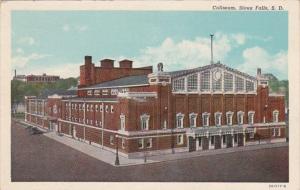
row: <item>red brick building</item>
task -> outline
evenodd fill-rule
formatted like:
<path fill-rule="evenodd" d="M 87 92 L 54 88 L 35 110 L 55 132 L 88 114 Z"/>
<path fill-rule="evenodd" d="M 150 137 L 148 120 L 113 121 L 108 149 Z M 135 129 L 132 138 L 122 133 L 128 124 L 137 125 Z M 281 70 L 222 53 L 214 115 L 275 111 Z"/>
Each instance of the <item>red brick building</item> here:
<path fill-rule="evenodd" d="M 46 75 L 45 73 L 42 75 L 31 75 L 33 74 L 25 76 L 25 82 L 30 83 L 50 83 L 55 82 L 61 78 L 59 76 L 51 75 Z"/>
<path fill-rule="evenodd" d="M 69 96 L 63 93 L 50 96 L 41 100 L 35 97 L 26 97 L 26 103 L 27 107 L 26 120 L 30 124 L 44 127 L 73 138 L 114 152 L 118 146 L 120 154 L 130 157 L 144 156 L 145 151 L 149 155 L 186 151 L 193 151 L 243 146 L 248 142 L 262 139 L 285 138 L 285 113 L 284 96 L 269 94 L 268 81 L 261 73 L 259 68 L 255 77 L 254 77 L 219 63 L 215 63 L 193 69 L 170 72 L 164 72 L 162 63 L 158 64 L 158 72 L 153 72 L 152 67 L 132 68 L 133 62 L 129 60 L 119 61 L 119 67 L 114 67 L 114 61 L 107 59 L 101 60 L 99 68 L 92 63 L 92 56 L 86 56 L 84 65 L 80 66 L 80 83 L 77 90 L 77 96 Z M 46 113 L 47 117 L 35 117 Z"/>

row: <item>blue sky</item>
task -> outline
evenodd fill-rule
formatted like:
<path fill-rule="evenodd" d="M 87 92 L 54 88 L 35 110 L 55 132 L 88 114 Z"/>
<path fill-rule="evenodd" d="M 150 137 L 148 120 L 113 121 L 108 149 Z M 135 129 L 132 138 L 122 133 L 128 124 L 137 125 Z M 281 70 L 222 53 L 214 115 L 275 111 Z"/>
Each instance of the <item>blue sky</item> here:
<path fill-rule="evenodd" d="M 197 67 L 209 64 L 210 54 L 210 41 L 209 34 L 215 34 L 214 45 L 214 58 L 231 67 L 239 69 L 250 74 L 255 75 L 257 67 L 261 67 L 263 72 L 270 72 L 282 79 L 287 79 L 288 21 L 288 12 L 222 12 L 200 11 L 79 11 L 13 11 L 12 16 L 12 70 L 17 69 L 18 74 L 38 74 L 45 73 L 61 75 L 62 77 L 79 76 L 79 67 L 83 62 L 84 55 L 92 55 L 94 64 L 99 65 L 99 59 L 110 58 L 118 61 L 125 58 L 133 60 L 136 67 L 140 66 L 151 65 L 155 67 L 158 62 L 163 62 L 166 71 Z"/>

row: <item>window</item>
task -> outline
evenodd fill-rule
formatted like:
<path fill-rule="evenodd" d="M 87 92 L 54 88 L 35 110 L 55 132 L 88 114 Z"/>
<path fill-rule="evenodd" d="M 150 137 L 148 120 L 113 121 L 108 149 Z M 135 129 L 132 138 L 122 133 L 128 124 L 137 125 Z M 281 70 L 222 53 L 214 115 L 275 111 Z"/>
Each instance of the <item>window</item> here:
<path fill-rule="evenodd" d="M 108 89 L 104 89 L 103 91 L 102 89 L 102 95 L 108 95 Z"/>
<path fill-rule="evenodd" d="M 111 108 L 111 113 L 114 113 L 114 106 L 112 104 L 110 108 Z"/>
<path fill-rule="evenodd" d="M 88 96 L 91 96 L 92 94 L 92 90 L 88 90 L 87 93 Z"/>
<path fill-rule="evenodd" d="M 79 110 L 83 109 L 82 108 L 82 104 L 79 104 Z"/>
<path fill-rule="evenodd" d="M 74 109 L 77 110 L 77 105 L 76 103 Z"/>
<path fill-rule="evenodd" d="M 100 112 L 103 112 L 103 105 L 100 105 Z"/>
<path fill-rule="evenodd" d="M 179 135 L 177 137 L 177 143 L 178 145 L 182 145 L 183 143 L 183 134 Z"/>
<path fill-rule="evenodd" d="M 202 114 L 202 120 L 203 124 L 202 122 L 203 126 L 209 126 L 209 118 L 210 114 L 206 112 Z"/>
<path fill-rule="evenodd" d="M 228 126 L 232 125 L 232 122 L 233 112 L 229 111 L 230 112 L 226 112 L 226 121 L 227 125 L 230 125 Z"/>
<path fill-rule="evenodd" d="M 90 124 L 93 125 L 93 120 L 90 120 Z"/>
<path fill-rule="evenodd" d="M 220 112 L 216 112 L 215 115 L 215 125 L 217 126 L 221 126 L 222 123 L 221 120 L 222 113 Z"/>
<path fill-rule="evenodd" d="M 81 123 L 81 118 L 79 118 L 79 122 Z"/>
<path fill-rule="evenodd" d="M 126 115 L 122 114 L 120 116 L 120 128 L 121 130 L 125 130 L 125 116 Z"/>
<path fill-rule="evenodd" d="M 97 113 L 99 110 L 99 109 L 98 105 L 95 105 L 95 109 Z"/>
<path fill-rule="evenodd" d="M 226 135 L 222 135 L 222 144 L 225 145 L 226 143 Z"/>
<path fill-rule="evenodd" d="M 110 135 L 110 144 L 113 145 L 114 143 L 114 136 L 112 135 Z"/>
<path fill-rule="evenodd" d="M 118 95 L 118 89 L 111 89 L 111 95 Z"/>
<path fill-rule="evenodd" d="M 89 124 L 89 120 L 87 118 L 86 120 L 86 124 Z"/>
<path fill-rule="evenodd" d="M 206 72 L 201 73 L 200 82 L 201 80 L 200 84 L 201 82 L 201 91 L 206 91 L 210 90 L 210 71 L 206 71 Z"/>
<path fill-rule="evenodd" d="M 236 91 L 243 91 L 244 89 L 244 79 L 240 77 L 236 76 L 235 79 Z"/>
<path fill-rule="evenodd" d="M 174 80 L 173 85 L 173 90 L 176 91 L 184 91 L 185 89 L 185 78 L 182 78 Z"/>
<path fill-rule="evenodd" d="M 227 73 L 225 71 L 224 76 L 224 90 L 225 92 L 232 91 L 233 91 L 233 75 L 229 73 Z"/>
<path fill-rule="evenodd" d="M 152 138 L 148 138 L 147 140 L 146 138 L 146 142 L 145 145 L 146 143 L 146 148 L 152 148 Z"/>
<path fill-rule="evenodd" d="M 189 114 L 190 123 L 190 127 L 196 127 L 196 123 L 197 115 L 198 114 L 192 113 Z"/>
<path fill-rule="evenodd" d="M 251 132 L 249 135 L 249 136 L 252 140 L 254 137 L 254 132 Z"/>
<path fill-rule="evenodd" d="M 121 142 L 122 149 L 125 149 L 125 139 L 123 138 L 122 137 Z"/>
<path fill-rule="evenodd" d="M 248 81 L 247 79 L 246 84 L 246 91 L 249 92 L 254 91 L 254 82 Z"/>
<path fill-rule="evenodd" d="M 90 107 L 90 111 L 93 111 L 93 104 L 91 104 Z"/>
<path fill-rule="evenodd" d="M 94 95 L 99 96 L 100 94 L 100 90 L 94 90 Z"/>
<path fill-rule="evenodd" d="M 180 113 L 179 112 L 176 116 L 176 127 L 179 128 L 183 128 L 183 124 L 184 114 Z"/>
<path fill-rule="evenodd" d="M 248 121 L 250 125 L 253 125 L 254 123 L 254 113 L 256 112 L 252 111 L 249 111 L 248 114 Z"/>
<path fill-rule="evenodd" d="M 87 104 L 86 109 L 86 111 L 89 111 L 89 104 Z"/>
<path fill-rule="evenodd" d="M 146 114 L 144 114 L 140 116 L 141 124 L 141 130 L 148 130 L 149 128 L 149 120 L 150 116 Z"/>
<path fill-rule="evenodd" d="M 143 149 L 144 147 L 144 140 L 142 139 L 138 139 L 138 147 L 139 149 Z"/>
<path fill-rule="evenodd" d="M 198 78 L 197 74 L 192 74 L 194 75 L 191 75 L 187 77 L 188 83 L 188 91 L 197 91 L 198 83 Z"/>
<path fill-rule="evenodd" d="M 163 129 L 167 129 L 167 122 L 168 121 L 164 120 L 163 125 Z"/>
<path fill-rule="evenodd" d="M 244 112 L 240 111 L 237 113 L 237 121 L 239 125 L 242 125 L 243 124 L 243 120 Z"/>
<path fill-rule="evenodd" d="M 238 141 L 238 135 L 236 134 L 234 134 L 234 143 L 237 143 Z"/>
<path fill-rule="evenodd" d="M 273 122 L 276 123 L 278 122 L 279 111 L 278 110 L 274 110 L 273 113 Z"/>

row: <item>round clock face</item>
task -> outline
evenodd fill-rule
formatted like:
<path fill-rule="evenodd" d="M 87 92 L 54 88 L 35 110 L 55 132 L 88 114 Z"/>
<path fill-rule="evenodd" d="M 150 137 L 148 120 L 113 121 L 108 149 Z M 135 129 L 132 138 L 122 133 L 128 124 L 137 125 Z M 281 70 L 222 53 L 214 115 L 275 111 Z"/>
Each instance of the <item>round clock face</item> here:
<path fill-rule="evenodd" d="M 219 71 L 215 71 L 214 74 L 214 79 L 216 80 L 220 80 L 221 78 L 221 72 Z"/>

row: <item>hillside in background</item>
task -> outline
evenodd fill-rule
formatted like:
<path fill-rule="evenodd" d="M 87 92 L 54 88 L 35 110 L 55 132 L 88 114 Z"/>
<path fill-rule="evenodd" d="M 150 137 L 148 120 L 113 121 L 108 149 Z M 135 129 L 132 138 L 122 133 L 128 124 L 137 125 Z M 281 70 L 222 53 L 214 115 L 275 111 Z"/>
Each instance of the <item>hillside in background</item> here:
<path fill-rule="evenodd" d="M 14 80 L 11 81 L 11 105 L 16 104 L 18 104 L 24 102 L 24 96 L 39 96 L 46 89 L 52 90 L 51 89 L 65 90 L 69 89 L 71 87 L 77 87 L 77 84 L 78 78 L 68 78 L 66 79 L 61 79 L 54 83 L 26 83 L 22 81 Z"/>

